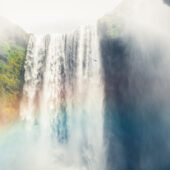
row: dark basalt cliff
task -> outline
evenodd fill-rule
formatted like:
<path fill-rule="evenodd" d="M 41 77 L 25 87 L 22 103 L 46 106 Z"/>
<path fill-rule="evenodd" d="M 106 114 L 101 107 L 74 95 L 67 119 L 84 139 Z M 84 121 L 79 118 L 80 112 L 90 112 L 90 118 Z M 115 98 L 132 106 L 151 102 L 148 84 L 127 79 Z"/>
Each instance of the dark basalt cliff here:
<path fill-rule="evenodd" d="M 98 24 L 100 40 L 100 46 L 102 61 L 104 75 L 105 89 L 105 139 L 107 146 L 107 164 L 109 170 L 169 170 L 170 168 L 169 162 L 170 152 L 168 145 L 170 136 L 168 132 L 169 126 L 167 122 L 165 123 L 164 119 L 170 109 L 170 107 L 167 101 L 167 96 L 169 96 L 170 85 L 169 78 L 160 75 L 165 75 L 163 71 L 159 71 L 162 69 L 161 63 L 162 59 L 165 55 L 161 48 L 161 43 L 159 38 L 155 38 L 153 42 L 148 40 L 149 47 L 139 43 L 134 35 L 122 34 L 121 23 L 118 23 L 112 15 L 108 15 L 99 20 Z M 141 32 L 140 36 L 147 37 L 146 33 Z M 167 87 L 163 89 L 162 85 Z"/>

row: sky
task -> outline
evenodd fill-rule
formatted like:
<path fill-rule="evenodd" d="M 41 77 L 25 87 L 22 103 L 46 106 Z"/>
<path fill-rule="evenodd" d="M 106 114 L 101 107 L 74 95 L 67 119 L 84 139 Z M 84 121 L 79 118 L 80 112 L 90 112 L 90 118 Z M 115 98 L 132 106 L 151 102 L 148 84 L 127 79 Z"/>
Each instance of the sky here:
<path fill-rule="evenodd" d="M 93 22 L 98 18 L 102 17 L 106 13 L 114 9 L 114 8 L 120 0 L 0 0 L 0 15 L 8 18 L 23 27 L 27 32 L 40 33 L 44 33 L 48 32 L 52 33 L 59 32 L 68 32 L 73 30 L 80 25 L 89 23 Z"/>

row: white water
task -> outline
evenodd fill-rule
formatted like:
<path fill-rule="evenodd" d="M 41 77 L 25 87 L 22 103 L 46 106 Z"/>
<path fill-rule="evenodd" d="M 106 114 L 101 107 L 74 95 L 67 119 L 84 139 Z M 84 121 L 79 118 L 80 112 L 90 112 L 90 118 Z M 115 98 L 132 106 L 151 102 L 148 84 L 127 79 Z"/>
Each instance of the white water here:
<path fill-rule="evenodd" d="M 33 141 L 32 138 L 36 138 L 33 143 L 26 152 L 22 162 L 24 159 L 24 170 L 98 170 L 105 170 L 105 151 L 103 137 L 103 100 L 104 96 L 102 78 L 101 62 L 98 43 L 97 31 L 96 26 L 84 26 L 72 34 L 64 35 L 48 35 L 43 37 L 39 37 L 34 35 L 31 36 L 29 42 L 25 65 L 25 81 L 23 97 L 21 108 L 21 119 L 25 121 L 27 129 L 27 136 L 29 140 Z M 22 165 L 17 169 L 23 169 Z"/>

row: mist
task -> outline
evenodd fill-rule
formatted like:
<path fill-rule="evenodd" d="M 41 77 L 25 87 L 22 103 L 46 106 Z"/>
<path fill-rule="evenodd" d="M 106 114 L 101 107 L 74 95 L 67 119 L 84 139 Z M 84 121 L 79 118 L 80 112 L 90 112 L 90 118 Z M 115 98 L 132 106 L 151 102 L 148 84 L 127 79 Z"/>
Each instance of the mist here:
<path fill-rule="evenodd" d="M 29 35 L 29 39 L 25 57 L 22 95 L 20 107 L 19 119 L 6 134 L 0 136 L 0 163 L 4 170 L 11 170 L 11 166 L 15 170 L 52 170 L 56 169 L 63 170 L 170 170 L 170 48 L 170 2 L 166 0 L 125 0 L 115 1 L 112 7 L 112 1 L 105 2 L 101 0 L 98 7 L 98 1 L 82 3 L 76 0 L 72 3 L 60 2 L 56 10 L 57 2 L 52 1 L 43 1 L 41 10 L 37 13 L 40 1 L 28 3 L 23 9 L 28 8 L 25 12 L 16 8 L 10 13 L 4 11 L 4 16 L 10 17 L 16 12 L 11 18 L 29 32 L 38 33 Z M 14 32 L 18 32 L 17 39 L 17 44 L 25 45 L 25 41 L 28 37 L 24 31 L 16 25 L 12 27 L 7 21 L 7 26 L 0 30 L 2 38 L 7 29 L 9 35 L 7 39 L 11 41 Z M 44 36 L 37 35 L 46 32 L 60 34 L 48 34 Z M 80 26 L 91 22 L 95 22 L 95 25 Z M 22 41 L 18 39 L 21 34 L 26 37 Z M 111 11 L 103 17 L 104 11 Z M 16 36 L 10 44 L 14 44 Z M 19 15 L 23 12 L 23 16 Z"/>

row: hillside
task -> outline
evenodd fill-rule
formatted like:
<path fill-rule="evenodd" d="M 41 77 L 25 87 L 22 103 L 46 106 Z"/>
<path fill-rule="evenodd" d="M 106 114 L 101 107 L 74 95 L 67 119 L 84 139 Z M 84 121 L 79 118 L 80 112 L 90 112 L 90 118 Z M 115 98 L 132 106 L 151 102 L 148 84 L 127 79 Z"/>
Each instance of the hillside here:
<path fill-rule="evenodd" d="M 2 17 L 0 17 L 1 28 L 0 29 L 0 122 L 7 122 L 12 120 L 17 116 L 19 108 L 19 102 L 22 91 L 22 90 L 24 71 L 23 67 L 26 50 L 27 43 L 29 35 L 21 28 L 17 25 Z"/>

